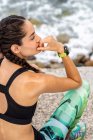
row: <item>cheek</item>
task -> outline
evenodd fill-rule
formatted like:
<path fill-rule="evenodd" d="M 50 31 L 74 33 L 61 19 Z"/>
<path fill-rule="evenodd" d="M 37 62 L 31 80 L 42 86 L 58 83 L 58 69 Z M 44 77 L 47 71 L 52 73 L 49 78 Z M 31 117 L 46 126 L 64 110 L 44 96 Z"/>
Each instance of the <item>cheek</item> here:
<path fill-rule="evenodd" d="M 30 46 L 31 51 L 32 50 L 36 50 L 36 46 L 32 45 L 34 46 Z"/>
<path fill-rule="evenodd" d="M 25 45 L 24 53 L 27 54 L 35 54 L 37 50 L 37 46 L 33 43 L 28 44 L 26 47 Z"/>
<path fill-rule="evenodd" d="M 36 43 L 32 41 L 29 41 L 24 44 L 24 48 L 28 50 L 30 49 L 31 50 L 35 50 L 37 46 L 36 47 Z"/>

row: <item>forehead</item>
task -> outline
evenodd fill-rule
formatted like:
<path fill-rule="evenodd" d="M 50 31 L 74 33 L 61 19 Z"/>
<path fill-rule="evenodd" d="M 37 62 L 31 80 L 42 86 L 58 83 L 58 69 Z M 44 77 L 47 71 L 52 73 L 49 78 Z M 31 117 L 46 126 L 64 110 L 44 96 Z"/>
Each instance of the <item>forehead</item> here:
<path fill-rule="evenodd" d="M 34 32 L 35 30 L 32 23 L 28 20 L 25 20 L 25 22 L 23 28 L 26 34 L 30 34 Z"/>

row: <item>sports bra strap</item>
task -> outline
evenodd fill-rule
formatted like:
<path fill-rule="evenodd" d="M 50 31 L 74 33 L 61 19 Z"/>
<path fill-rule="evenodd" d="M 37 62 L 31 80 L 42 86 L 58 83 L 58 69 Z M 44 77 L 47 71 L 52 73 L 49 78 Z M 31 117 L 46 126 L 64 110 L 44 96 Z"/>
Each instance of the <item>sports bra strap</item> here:
<path fill-rule="evenodd" d="M 5 90 L 6 92 L 6 87 L 4 85 L 0 84 L 0 93 L 1 91 L 4 95 L 6 93 Z"/>
<path fill-rule="evenodd" d="M 11 76 L 8 81 L 6 85 L 6 87 L 8 90 L 10 86 L 15 78 L 22 73 L 30 69 L 23 67 L 22 67 L 18 69 L 11 75 Z"/>

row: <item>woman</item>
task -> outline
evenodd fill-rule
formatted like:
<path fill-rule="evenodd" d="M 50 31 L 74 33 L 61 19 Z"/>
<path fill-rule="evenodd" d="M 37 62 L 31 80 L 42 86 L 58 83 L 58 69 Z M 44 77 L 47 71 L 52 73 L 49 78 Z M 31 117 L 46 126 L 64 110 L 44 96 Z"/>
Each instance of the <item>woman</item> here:
<path fill-rule="evenodd" d="M 35 111 L 38 99 L 39 96 L 44 93 L 49 93 L 60 92 L 78 88 L 82 85 L 82 81 L 79 73 L 77 69 L 71 59 L 67 56 L 66 51 L 64 54 L 64 49 L 63 44 L 62 44 L 58 42 L 52 37 L 48 37 L 43 40 L 36 34 L 33 26 L 30 21 L 26 20 L 25 18 L 20 16 L 12 15 L 1 20 L 0 25 L 0 49 L 4 57 L 2 61 L 1 60 L 0 71 L 0 140 L 44 140 L 46 139 L 45 132 L 46 130 L 41 129 L 41 132 L 39 132 L 31 125 L 31 121 Z M 37 69 L 34 67 L 29 65 L 26 61 L 26 59 L 30 56 L 35 55 L 41 52 L 42 51 L 47 51 L 45 50 L 56 51 L 62 57 L 65 68 L 67 75 L 67 77 L 58 77 L 53 75 L 45 74 L 41 72 Z M 61 139 L 65 139 L 67 134 L 71 130 L 68 128 L 66 128 L 66 132 L 61 132 L 63 133 Z M 47 47 L 44 47 L 44 43 L 48 43 Z M 75 117 L 71 124 L 71 125 L 74 123 Z M 60 139 L 58 135 L 55 139 Z"/>

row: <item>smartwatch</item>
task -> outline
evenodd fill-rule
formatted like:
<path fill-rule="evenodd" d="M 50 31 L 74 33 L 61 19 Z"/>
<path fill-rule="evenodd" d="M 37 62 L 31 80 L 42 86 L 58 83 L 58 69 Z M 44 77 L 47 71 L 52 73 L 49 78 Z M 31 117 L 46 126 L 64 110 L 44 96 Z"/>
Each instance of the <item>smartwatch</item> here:
<path fill-rule="evenodd" d="M 65 44 L 64 49 L 64 53 L 58 53 L 58 56 L 62 58 L 63 58 L 68 55 L 69 55 L 69 50 L 67 46 Z"/>

